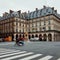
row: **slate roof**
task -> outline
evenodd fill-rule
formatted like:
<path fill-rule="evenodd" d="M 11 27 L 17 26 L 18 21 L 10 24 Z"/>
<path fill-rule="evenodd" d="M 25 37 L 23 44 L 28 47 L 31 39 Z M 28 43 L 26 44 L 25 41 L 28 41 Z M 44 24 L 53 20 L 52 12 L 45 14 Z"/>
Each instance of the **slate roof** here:
<path fill-rule="evenodd" d="M 17 10 L 17 12 L 13 11 L 12 13 L 9 13 L 5 16 L 0 17 L 0 20 L 2 20 L 13 17 L 18 17 L 22 19 L 26 19 L 24 20 L 28 19 L 28 20 L 39 17 L 45 16 L 51 14 L 52 14 L 58 17 L 59 18 L 60 18 L 60 14 L 57 13 L 57 10 L 54 10 L 54 7 L 47 7 L 45 6 L 41 9 L 37 9 L 34 11 L 26 13 L 27 12 L 21 13 L 20 14 Z"/>

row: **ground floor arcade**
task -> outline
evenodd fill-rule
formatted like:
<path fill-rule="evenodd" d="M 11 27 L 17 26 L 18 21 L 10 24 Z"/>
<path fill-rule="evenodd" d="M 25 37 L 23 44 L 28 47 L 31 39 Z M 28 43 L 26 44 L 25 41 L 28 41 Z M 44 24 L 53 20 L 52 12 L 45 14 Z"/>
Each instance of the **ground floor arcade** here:
<path fill-rule="evenodd" d="M 2 38 L 3 36 L 4 38 L 10 36 L 11 37 L 11 41 L 13 41 L 17 39 L 19 37 L 21 37 L 26 38 L 24 39 L 28 41 L 31 37 L 32 38 L 36 37 L 39 38 L 40 41 L 60 41 L 60 33 L 58 32 L 37 32 L 31 33 L 33 32 L 29 33 L 25 33 L 27 34 L 23 33 L 12 33 L 14 34 L 10 33 L 6 34 L 2 34 Z"/>

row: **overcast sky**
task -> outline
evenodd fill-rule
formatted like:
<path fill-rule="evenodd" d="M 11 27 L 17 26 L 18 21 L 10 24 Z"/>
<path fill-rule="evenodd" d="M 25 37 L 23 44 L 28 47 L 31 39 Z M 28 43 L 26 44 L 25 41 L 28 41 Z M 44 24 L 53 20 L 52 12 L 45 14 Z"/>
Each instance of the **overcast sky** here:
<path fill-rule="evenodd" d="M 22 12 L 29 11 L 27 10 L 34 11 L 35 9 L 36 8 L 41 9 L 43 6 L 44 5 L 51 7 L 55 7 L 55 10 L 56 8 L 59 14 L 60 12 L 60 0 L 0 0 L 0 16 L 5 12 L 9 12 L 10 9 L 15 11 L 22 10 Z"/>

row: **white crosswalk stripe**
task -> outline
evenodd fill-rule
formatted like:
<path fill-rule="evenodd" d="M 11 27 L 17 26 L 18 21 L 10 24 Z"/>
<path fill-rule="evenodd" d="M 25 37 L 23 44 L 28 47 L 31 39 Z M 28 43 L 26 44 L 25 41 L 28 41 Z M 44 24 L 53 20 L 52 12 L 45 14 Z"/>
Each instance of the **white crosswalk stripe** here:
<path fill-rule="evenodd" d="M 41 56 L 43 54 L 37 54 L 35 55 L 34 55 L 21 59 L 18 60 L 28 60 Z"/>
<path fill-rule="evenodd" d="M 46 55 L 41 54 L 37 54 L 33 52 L 22 51 L 20 50 L 8 49 L 3 49 L 5 48 L 1 49 L 0 47 L 0 53 L 1 51 L 0 56 L 0 60 L 10 60 L 14 59 L 23 60 L 29 60 L 33 59 L 34 60 L 36 58 L 38 60 L 49 60 L 53 58 L 54 58 L 54 56 L 48 55 L 44 56 Z M 56 59 L 59 60 L 60 60 L 60 58 Z"/>
<path fill-rule="evenodd" d="M 15 51 L 17 50 L 12 50 L 12 51 L 8 49 L 0 49 L 0 55 L 3 54 L 12 53 L 17 52 L 21 51 L 19 50 Z"/>
<path fill-rule="evenodd" d="M 60 58 L 58 59 L 56 60 L 60 60 Z"/>
<path fill-rule="evenodd" d="M 3 60 L 9 60 L 22 57 L 25 56 L 33 54 L 32 52 L 28 53 L 23 54 L 16 56 L 18 55 L 10 57 L 2 59 Z"/>
<path fill-rule="evenodd" d="M 52 58 L 54 56 L 46 56 L 44 57 L 37 60 L 48 60 Z"/>
<path fill-rule="evenodd" d="M 20 51 L 4 51 L 6 52 L 1 52 L 0 55 L 10 53 L 15 53 Z"/>
<path fill-rule="evenodd" d="M 18 52 L 10 54 L 0 56 L 0 58 L 3 58 L 4 57 L 13 55 L 18 54 L 25 53 L 27 51 L 21 51 L 23 52 Z"/>
<path fill-rule="evenodd" d="M 10 49 L 0 48 L 0 51 L 14 51 L 14 49 Z"/>

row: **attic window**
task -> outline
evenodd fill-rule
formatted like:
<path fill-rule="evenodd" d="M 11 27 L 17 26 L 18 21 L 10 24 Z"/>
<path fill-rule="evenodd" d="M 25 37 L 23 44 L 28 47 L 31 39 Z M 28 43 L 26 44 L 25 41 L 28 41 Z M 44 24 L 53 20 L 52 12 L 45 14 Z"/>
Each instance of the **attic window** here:
<path fill-rule="evenodd" d="M 17 17 L 17 14 L 16 15 Z"/>
<path fill-rule="evenodd" d="M 46 15 L 46 13 L 43 14 Z"/>
<path fill-rule="evenodd" d="M 42 9 L 39 11 L 42 12 Z"/>
<path fill-rule="evenodd" d="M 46 9 L 46 12 L 48 12 L 48 9 Z"/>

